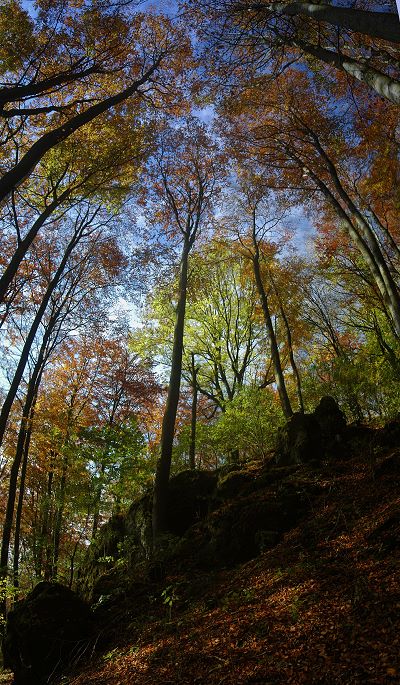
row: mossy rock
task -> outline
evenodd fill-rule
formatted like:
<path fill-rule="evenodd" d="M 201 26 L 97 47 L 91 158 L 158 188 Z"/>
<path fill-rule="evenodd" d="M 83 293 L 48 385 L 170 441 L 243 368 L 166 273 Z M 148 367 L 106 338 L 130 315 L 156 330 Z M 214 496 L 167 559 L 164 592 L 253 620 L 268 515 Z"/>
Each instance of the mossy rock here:
<path fill-rule="evenodd" d="M 319 426 L 321 435 L 322 448 L 327 458 L 335 457 L 338 451 L 338 447 L 342 444 L 345 436 L 347 425 L 346 417 L 333 397 L 329 396 L 323 396 L 314 411 L 313 415 Z"/>
<path fill-rule="evenodd" d="M 126 564 L 120 564 L 115 566 L 97 577 L 91 589 L 91 602 L 95 604 L 99 601 L 101 597 L 108 597 L 114 594 L 118 590 L 123 587 L 126 582 L 127 576 Z"/>
<path fill-rule="evenodd" d="M 14 609 L 8 614 L 5 636 L 3 642 L 4 666 L 14 672 L 14 685 L 42 685 L 53 682 L 60 674 L 79 654 L 85 642 L 90 640 L 94 627 L 93 616 L 87 604 L 69 589 L 57 583 L 41 582 L 21 601 L 16 604 Z"/>
<path fill-rule="evenodd" d="M 279 487 L 280 483 L 284 481 L 289 477 L 296 473 L 302 466 L 299 464 L 292 464 L 284 466 L 269 463 L 265 466 L 254 484 L 254 489 L 259 489 L 271 486 L 271 485 Z"/>
<path fill-rule="evenodd" d="M 85 598 L 96 602 L 101 595 L 106 595 L 113 590 L 113 584 L 119 587 L 119 563 L 124 559 L 126 571 L 130 572 L 141 564 L 150 560 L 152 552 L 152 493 L 149 492 L 133 502 L 126 515 L 113 516 L 99 531 L 88 551 L 86 560 L 81 569 L 79 576 L 79 589 Z M 193 525 L 204 518 L 210 510 L 213 496 L 215 492 L 217 477 L 216 472 L 200 471 L 184 471 L 172 477 L 169 484 L 168 501 L 168 518 L 165 542 L 159 555 L 163 558 L 169 558 L 179 538 Z"/>
<path fill-rule="evenodd" d="M 247 492 L 249 486 L 255 483 L 255 477 L 250 473 L 243 470 L 230 471 L 225 475 L 220 476 L 216 492 L 216 499 L 228 500 Z"/>
<path fill-rule="evenodd" d="M 395 448 L 400 447 L 400 413 L 394 419 L 389 422 L 382 428 L 375 431 L 374 440 L 374 445 L 384 448 Z"/>
<path fill-rule="evenodd" d="M 126 531 L 126 521 L 124 515 L 118 514 L 111 517 L 99 530 L 97 535 L 88 548 L 85 561 L 79 571 L 78 578 L 78 584 L 79 592 L 87 601 L 92 601 L 92 590 L 99 577 L 114 567 L 117 562 L 124 554 L 124 543 Z"/>
<path fill-rule="evenodd" d="M 171 561 L 175 561 L 175 565 L 184 566 L 187 568 L 194 567 L 208 572 L 212 569 L 219 565 L 219 560 L 215 555 L 214 549 L 212 543 L 212 534 L 208 518 L 191 527 L 182 537 L 175 547 L 174 552 L 171 556 Z"/>
<path fill-rule="evenodd" d="M 363 453 L 369 454 L 370 450 L 376 443 L 376 436 L 378 431 L 373 428 L 357 422 L 353 422 L 347 426 L 344 438 L 345 438 L 345 443 L 346 449 L 342 454 L 342 456 L 349 456 L 349 457 Z"/>
<path fill-rule="evenodd" d="M 338 404 L 334 398 L 330 396 L 323 396 L 314 411 L 313 415 L 319 425 L 321 433 L 321 437 L 324 443 L 329 443 L 333 441 L 339 442 L 346 429 L 347 422 L 344 414 L 340 409 Z"/>
<path fill-rule="evenodd" d="M 142 561 L 150 558 L 152 546 L 152 494 L 148 493 L 143 496 L 135 500 L 130 507 L 126 516 L 126 526 L 125 553 L 128 559 L 128 565 L 132 566 Z"/>
<path fill-rule="evenodd" d="M 125 536 L 126 528 L 125 516 L 121 514 L 115 514 L 101 527 L 89 548 L 87 557 L 87 561 L 97 561 L 100 559 L 118 559 L 121 555 L 121 550 Z"/>

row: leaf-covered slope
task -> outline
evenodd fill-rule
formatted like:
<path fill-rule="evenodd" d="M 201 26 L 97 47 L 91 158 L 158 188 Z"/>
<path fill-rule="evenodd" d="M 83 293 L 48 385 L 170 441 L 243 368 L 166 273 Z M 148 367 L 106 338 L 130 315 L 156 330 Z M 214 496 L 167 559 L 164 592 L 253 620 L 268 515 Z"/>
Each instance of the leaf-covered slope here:
<path fill-rule="evenodd" d="M 376 460 L 366 459 L 366 442 L 354 457 L 344 454 L 312 476 L 320 487 L 320 494 L 312 504 L 309 516 L 296 528 L 291 530 L 275 548 L 234 569 L 185 573 L 185 559 L 176 559 L 161 584 L 139 584 L 111 613 L 105 652 L 70 681 L 70 685 L 140 685 L 173 683 L 181 685 L 278 684 L 383 684 L 400 682 L 399 624 L 400 604 L 399 544 L 400 536 L 400 448 L 387 446 L 387 433 L 382 432 L 375 444 Z M 298 467 L 297 478 L 307 481 L 311 476 L 310 468 Z M 162 601 L 170 598 L 171 610 Z"/>

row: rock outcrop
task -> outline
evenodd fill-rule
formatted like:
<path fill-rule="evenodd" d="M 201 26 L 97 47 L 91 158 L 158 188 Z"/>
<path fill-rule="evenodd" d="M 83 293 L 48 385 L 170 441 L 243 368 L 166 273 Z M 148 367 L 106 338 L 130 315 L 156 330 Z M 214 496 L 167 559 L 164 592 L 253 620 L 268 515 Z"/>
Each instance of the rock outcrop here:
<path fill-rule="evenodd" d="M 318 463 L 332 452 L 342 440 L 346 430 L 346 420 L 335 399 L 330 396 L 324 396 L 312 414 L 295 413 L 278 432 L 276 459 L 277 463 L 282 466 L 294 464 Z"/>
<path fill-rule="evenodd" d="M 330 396 L 324 396 L 314 410 L 313 415 L 319 426 L 321 437 L 325 450 L 341 442 L 347 427 L 346 419 L 344 414 L 339 407 L 335 399 Z"/>
<path fill-rule="evenodd" d="M 320 427 L 314 416 L 310 414 L 295 413 L 278 432 L 276 459 L 278 464 L 284 466 L 292 464 L 300 464 L 320 461 L 322 457 L 322 444 Z"/>
<path fill-rule="evenodd" d="M 92 602 L 97 602 L 100 598 L 117 590 L 120 584 L 126 582 L 126 571 L 140 564 L 146 564 L 151 556 L 152 534 L 152 502 L 151 493 L 147 493 L 133 502 L 125 516 L 121 515 L 114 516 L 100 529 L 96 538 L 89 547 L 86 560 L 80 572 L 79 589 L 83 596 Z M 169 485 L 168 504 L 168 535 L 173 539 L 178 539 L 192 526 L 206 517 L 210 510 L 217 481 L 217 474 L 213 472 L 186 470 L 171 478 Z"/>
<path fill-rule="evenodd" d="M 317 465 L 330 456 L 344 438 L 346 427 L 345 418 L 333 397 L 323 397 L 312 414 L 295 414 L 279 431 L 275 465 L 270 461 L 257 472 L 227 465 L 218 472 L 186 470 L 170 478 L 168 498 L 168 523 L 164 546 L 158 550 L 157 558 L 152 560 L 151 492 L 133 502 L 125 517 L 113 518 L 100 530 L 97 538 L 91 546 L 81 576 L 80 586 L 85 596 L 94 601 L 108 601 L 130 583 L 138 582 L 133 569 L 139 569 L 141 577 L 151 582 L 165 574 L 164 562 L 177 556 L 192 558 L 193 563 L 205 568 L 215 565 L 233 565 L 243 562 L 276 545 L 287 531 L 296 526 L 307 511 L 316 494 L 309 484 L 299 487 L 292 487 L 290 480 L 297 469 L 304 464 Z"/>

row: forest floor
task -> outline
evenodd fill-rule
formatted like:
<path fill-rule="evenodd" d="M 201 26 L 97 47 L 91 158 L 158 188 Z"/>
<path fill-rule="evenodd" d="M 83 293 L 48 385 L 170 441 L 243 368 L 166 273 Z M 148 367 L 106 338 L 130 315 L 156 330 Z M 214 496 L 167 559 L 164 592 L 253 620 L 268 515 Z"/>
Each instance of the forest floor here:
<path fill-rule="evenodd" d="M 316 476 L 321 493 L 306 520 L 287 534 L 275 548 L 234 569 L 202 573 L 177 568 L 164 582 L 165 596 L 171 600 L 171 607 L 164 606 L 159 587 L 150 599 L 140 592 L 114 618 L 106 650 L 67 681 L 71 685 L 250 685 L 307 684 L 336 685 L 400 683 L 400 496 L 400 448 L 381 450 L 376 463 L 367 465 L 365 454 L 327 465 Z"/>

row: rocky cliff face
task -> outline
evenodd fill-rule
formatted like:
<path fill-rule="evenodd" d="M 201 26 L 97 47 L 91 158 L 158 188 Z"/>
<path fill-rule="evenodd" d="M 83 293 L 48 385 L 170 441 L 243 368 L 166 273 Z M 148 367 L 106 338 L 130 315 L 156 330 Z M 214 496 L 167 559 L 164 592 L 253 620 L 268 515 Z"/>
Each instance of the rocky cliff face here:
<path fill-rule="evenodd" d="M 273 546 L 306 514 L 316 493 L 312 482 L 299 484 L 290 476 L 299 464 L 310 464 L 311 471 L 346 440 L 346 421 L 334 398 L 324 397 L 312 414 L 295 414 L 279 432 L 278 447 L 275 457 L 277 467 L 271 460 L 252 471 L 248 469 L 223 469 L 219 472 L 184 471 L 173 477 L 169 484 L 168 529 L 165 542 L 165 557 L 186 553 L 189 558 L 188 563 L 197 563 L 202 566 L 233 565 L 254 557 L 262 551 Z M 81 571 L 79 587 L 84 596 L 95 602 L 115 591 L 131 571 L 141 565 L 141 573 L 149 561 L 148 573 L 162 573 L 157 562 L 154 568 L 150 562 L 152 538 L 151 531 L 151 492 L 133 502 L 126 516 L 114 516 L 101 530 L 89 549 L 86 562 Z"/>
<path fill-rule="evenodd" d="M 169 525 L 163 550 L 151 556 L 151 496 L 147 495 L 134 502 L 125 516 L 114 516 L 102 528 L 88 552 L 87 559 L 80 572 L 79 591 L 93 603 L 103 603 L 116 597 L 129 582 L 136 583 L 139 578 L 156 579 L 164 574 L 168 564 L 179 558 L 185 565 L 206 569 L 235 565 L 254 557 L 277 544 L 285 533 L 298 523 L 308 511 L 311 503 L 318 493 L 313 475 L 299 483 L 296 475 L 297 465 L 277 466 L 273 463 L 259 465 L 252 471 L 235 469 L 221 474 L 189 471 L 183 472 L 171 479 L 169 497 Z"/>

